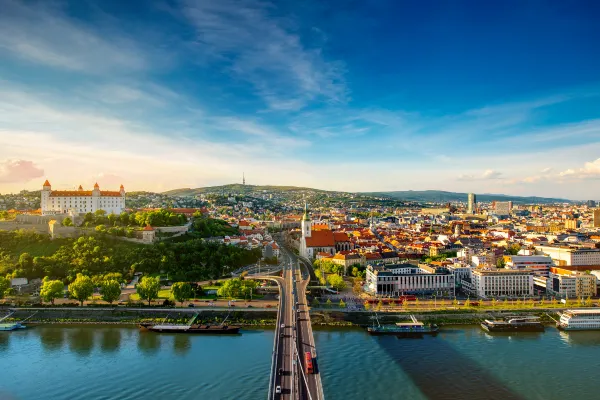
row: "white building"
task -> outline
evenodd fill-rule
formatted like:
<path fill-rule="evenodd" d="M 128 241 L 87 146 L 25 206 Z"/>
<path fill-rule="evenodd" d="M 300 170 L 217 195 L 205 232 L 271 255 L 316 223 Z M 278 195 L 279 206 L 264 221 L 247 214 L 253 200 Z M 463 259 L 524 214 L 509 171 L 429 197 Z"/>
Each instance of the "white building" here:
<path fill-rule="evenodd" d="M 493 269 L 489 270 L 474 270 L 471 275 L 471 286 L 474 295 L 480 298 L 513 297 L 533 296 L 534 293 L 533 288 L 533 272 L 528 270 L 522 271 L 503 269 Z"/>
<path fill-rule="evenodd" d="M 565 246 L 536 246 L 535 249 L 539 252 L 545 254 L 555 260 L 555 264 L 559 266 L 577 266 L 596 265 L 600 265 L 600 249 L 581 248 Z"/>
<path fill-rule="evenodd" d="M 594 274 L 589 274 L 576 271 L 571 271 L 559 268 L 552 268 L 546 283 L 546 289 L 548 294 L 566 298 L 578 298 L 595 296 L 597 291 L 597 278 Z"/>
<path fill-rule="evenodd" d="M 449 271 L 434 273 L 430 273 L 412 264 L 399 264 L 395 265 L 368 265 L 366 271 L 366 281 L 365 290 L 374 295 L 394 296 L 398 296 L 410 294 L 434 294 L 442 296 L 447 296 L 454 295 L 455 285 L 455 278 L 453 273 Z"/>
<path fill-rule="evenodd" d="M 41 192 L 41 207 L 42 215 L 49 215 L 73 213 L 93 213 L 97 210 L 104 210 L 108 214 L 112 213 L 116 214 L 120 214 L 125 207 L 125 190 L 122 184 L 119 191 L 101 191 L 98 184 L 96 183 L 93 190 L 89 191 L 84 190 L 80 184 L 78 190 L 66 191 L 62 191 L 52 190 L 50 183 L 46 179 Z"/>
<path fill-rule="evenodd" d="M 510 256 L 510 260 L 506 264 L 506 268 L 517 270 L 521 270 L 528 269 L 532 270 L 535 275 L 542 276 L 548 276 L 550 268 L 553 264 L 551 257 L 547 256 L 517 256 Z"/>

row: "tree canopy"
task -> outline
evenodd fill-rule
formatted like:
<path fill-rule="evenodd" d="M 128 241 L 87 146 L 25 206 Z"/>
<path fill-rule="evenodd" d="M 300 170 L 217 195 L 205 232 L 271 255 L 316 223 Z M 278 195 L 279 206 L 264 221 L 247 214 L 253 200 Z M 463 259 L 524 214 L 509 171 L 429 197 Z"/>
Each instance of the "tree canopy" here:
<path fill-rule="evenodd" d="M 45 278 L 42 285 L 40 292 L 40 296 L 44 301 L 54 303 L 55 299 L 63 296 L 64 290 L 64 285 L 62 281 L 58 280 L 52 280 Z"/>
<path fill-rule="evenodd" d="M 173 296 L 175 300 L 181 303 L 190 299 L 193 295 L 193 291 L 190 283 L 184 282 L 174 282 L 171 288 Z"/>
<path fill-rule="evenodd" d="M 100 288 L 100 292 L 102 299 L 110 304 L 119 299 L 121 292 L 121 287 L 118 281 L 113 279 L 109 279 L 102 282 Z"/>
<path fill-rule="evenodd" d="M 84 301 L 92 295 L 94 290 L 94 286 L 90 277 L 82 274 L 77 274 L 76 278 L 69 286 L 69 291 L 71 296 L 79 301 L 82 306 Z"/>
<path fill-rule="evenodd" d="M 148 305 L 150 305 L 152 300 L 158 298 L 158 294 L 160 289 L 160 282 L 158 277 L 154 277 L 144 276 L 136 286 L 136 290 L 141 299 L 148 301 Z"/>

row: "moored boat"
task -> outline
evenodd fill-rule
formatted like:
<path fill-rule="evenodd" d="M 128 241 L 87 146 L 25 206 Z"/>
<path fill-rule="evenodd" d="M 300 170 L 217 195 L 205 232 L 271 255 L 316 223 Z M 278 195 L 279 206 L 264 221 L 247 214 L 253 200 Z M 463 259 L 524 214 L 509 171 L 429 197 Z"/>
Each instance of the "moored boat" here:
<path fill-rule="evenodd" d="M 164 324 L 141 323 L 137 325 L 142 329 L 154 332 L 175 333 L 200 334 L 238 334 L 241 328 L 240 326 L 232 325 L 227 325 L 224 320 L 221 324 L 199 324 L 195 323 L 199 315 L 196 313 L 187 324 Z"/>
<path fill-rule="evenodd" d="M 377 317 L 377 326 L 368 327 L 367 330 L 371 335 L 385 335 L 408 336 L 419 336 L 423 334 L 435 334 L 439 331 L 439 327 L 434 324 L 429 324 L 427 325 L 421 322 L 417 321 L 415 317 L 411 315 L 412 322 L 400 322 L 393 325 L 380 325 Z"/>
<path fill-rule="evenodd" d="M 25 325 L 22 323 L 33 317 L 36 313 L 37 315 L 37 311 L 25 319 L 18 322 L 8 322 L 10 323 L 2 322 L 16 313 L 17 312 L 13 310 L 8 313 L 9 314 L 1 318 L 0 319 L 0 331 L 11 331 L 23 329 L 25 329 L 28 327 Z"/>
<path fill-rule="evenodd" d="M 0 323 L 0 331 L 12 331 L 22 329 L 26 329 L 27 327 L 19 322 L 15 322 L 17 323 Z"/>
<path fill-rule="evenodd" d="M 564 330 L 600 330 L 600 310 L 588 309 L 577 310 L 571 309 L 572 310 L 567 310 L 560 314 L 560 318 L 557 324 L 557 328 Z"/>
<path fill-rule="evenodd" d="M 516 332 L 520 331 L 539 332 L 543 332 L 545 328 L 541 322 L 539 317 L 531 316 L 525 317 L 511 317 L 500 320 L 485 320 L 481 323 L 481 327 L 485 330 L 491 332 Z"/>

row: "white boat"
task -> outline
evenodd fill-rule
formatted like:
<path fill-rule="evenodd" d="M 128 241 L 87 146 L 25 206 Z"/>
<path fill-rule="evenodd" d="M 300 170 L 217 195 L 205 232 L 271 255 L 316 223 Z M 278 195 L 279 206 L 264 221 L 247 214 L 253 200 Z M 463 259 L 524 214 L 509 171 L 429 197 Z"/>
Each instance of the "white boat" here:
<path fill-rule="evenodd" d="M 560 314 L 560 319 L 556 327 L 563 330 L 600 330 L 600 310 L 592 309 L 582 309 L 578 310 L 567 310 Z"/>
<path fill-rule="evenodd" d="M 0 331 L 11 331 L 20 329 L 24 329 L 27 327 L 18 322 L 15 323 L 0 323 Z"/>

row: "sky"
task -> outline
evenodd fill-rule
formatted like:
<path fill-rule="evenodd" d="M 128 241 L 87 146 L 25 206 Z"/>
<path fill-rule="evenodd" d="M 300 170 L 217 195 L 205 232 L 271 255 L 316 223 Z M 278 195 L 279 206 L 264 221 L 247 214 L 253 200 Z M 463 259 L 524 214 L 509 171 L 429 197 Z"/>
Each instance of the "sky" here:
<path fill-rule="evenodd" d="M 97 1 L 34 1 L 0 0 L 0 193 L 39 189 L 46 178 L 55 189 L 91 188 L 96 181 L 104 189 L 163 191 L 176 188 L 241 183 L 243 173 L 247 184 L 290 185 L 349 191 L 438 190 L 600 200 L 600 1 L 386 1 L 382 0 L 282 1 L 231 0 Z"/>

